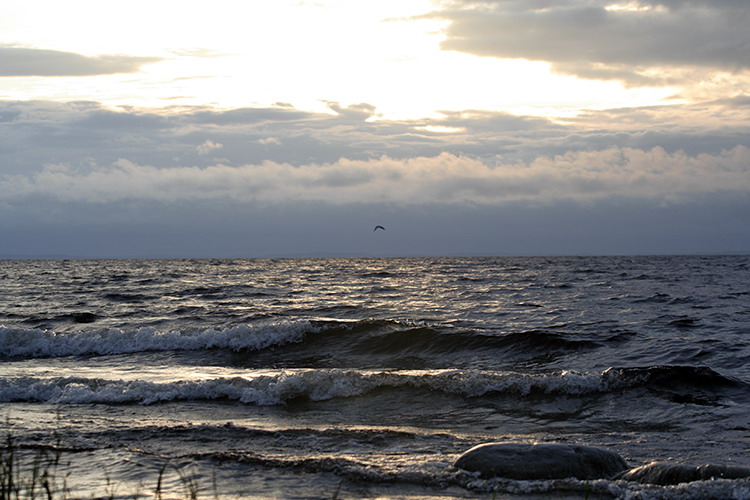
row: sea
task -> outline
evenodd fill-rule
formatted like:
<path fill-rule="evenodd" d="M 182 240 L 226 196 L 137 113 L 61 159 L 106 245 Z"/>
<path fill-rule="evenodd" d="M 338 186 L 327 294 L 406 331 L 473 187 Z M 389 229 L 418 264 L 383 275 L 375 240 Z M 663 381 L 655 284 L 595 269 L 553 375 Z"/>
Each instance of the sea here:
<path fill-rule="evenodd" d="M 14 488 L 37 481 L 39 497 L 70 498 L 490 499 L 587 498 L 662 499 L 750 498 L 750 481 L 717 479 L 667 486 L 649 485 L 609 478 L 520 480 L 482 477 L 453 465 L 463 452 L 481 443 L 565 443 L 600 447 L 619 453 L 633 468 L 656 460 L 689 465 L 712 464 L 750 467 L 750 256 L 678 256 L 112 260 L 0 260 L 0 473 L 14 478 Z"/>

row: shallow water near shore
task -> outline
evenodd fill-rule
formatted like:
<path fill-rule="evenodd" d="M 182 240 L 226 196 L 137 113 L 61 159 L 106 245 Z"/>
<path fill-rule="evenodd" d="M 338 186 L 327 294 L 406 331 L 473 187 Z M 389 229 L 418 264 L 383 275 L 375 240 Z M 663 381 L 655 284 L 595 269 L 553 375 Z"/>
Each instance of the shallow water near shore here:
<path fill-rule="evenodd" d="M 484 479 L 452 467 L 460 453 L 484 441 L 574 443 L 603 447 L 620 453 L 632 467 L 656 460 L 750 466 L 750 256 L 661 256 L 653 257 L 55 261 L 0 261 L 0 412 L 20 454 L 31 457 L 40 450 L 59 450 L 72 496 L 88 497 L 112 490 L 119 497 L 154 497 L 157 486 L 170 498 L 189 496 L 191 487 L 203 497 L 302 498 L 663 498 L 748 498 L 748 480 L 713 480 L 667 487 L 614 481 Z"/>

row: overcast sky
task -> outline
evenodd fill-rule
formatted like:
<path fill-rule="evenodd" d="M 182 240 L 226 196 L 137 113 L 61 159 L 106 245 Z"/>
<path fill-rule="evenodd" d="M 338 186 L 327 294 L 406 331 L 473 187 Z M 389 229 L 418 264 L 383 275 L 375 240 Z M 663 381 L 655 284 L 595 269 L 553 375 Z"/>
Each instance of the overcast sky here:
<path fill-rule="evenodd" d="M 452 0 L 213 1 L 131 1 L 119 9 L 104 1 L 3 0 L 0 42 L 0 256 L 169 257 L 636 254 L 749 252 L 750 244 L 750 3 L 743 0 Z"/>

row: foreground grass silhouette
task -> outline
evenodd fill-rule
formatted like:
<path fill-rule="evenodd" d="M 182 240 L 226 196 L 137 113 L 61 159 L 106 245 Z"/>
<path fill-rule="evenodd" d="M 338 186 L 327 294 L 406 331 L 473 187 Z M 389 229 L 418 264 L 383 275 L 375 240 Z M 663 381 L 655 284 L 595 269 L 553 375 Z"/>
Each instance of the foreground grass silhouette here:
<path fill-rule="evenodd" d="M 47 446 L 21 447 L 17 445 L 11 433 L 8 433 L 0 447 L 0 500 L 31 500 L 35 499 L 62 500 L 80 498 L 70 487 L 70 472 L 64 471 L 68 464 L 63 459 L 64 451 L 58 446 Z M 173 466 L 167 462 L 158 471 L 152 493 L 145 494 L 139 491 L 135 491 L 128 494 L 116 494 L 117 487 L 107 475 L 104 491 L 91 495 L 91 498 L 103 499 L 128 498 L 137 499 L 151 497 L 157 500 L 165 499 L 164 483 L 165 475 L 169 472 L 174 472 L 178 475 L 182 490 L 179 498 L 194 500 L 199 499 L 199 484 L 194 475 L 177 466 Z M 214 484 L 214 498 L 218 498 Z M 174 494 L 170 492 L 169 497 L 174 499 Z"/>

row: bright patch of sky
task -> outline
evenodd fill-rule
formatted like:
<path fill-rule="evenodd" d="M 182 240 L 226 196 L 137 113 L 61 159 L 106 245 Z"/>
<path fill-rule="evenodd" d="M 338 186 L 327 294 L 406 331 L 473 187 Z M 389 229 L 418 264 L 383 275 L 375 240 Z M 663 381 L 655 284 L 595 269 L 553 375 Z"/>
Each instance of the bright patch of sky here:
<path fill-rule="evenodd" d="M 327 111 L 326 100 L 347 103 L 367 102 L 377 107 L 378 118 L 396 119 L 434 116 L 437 111 L 470 109 L 501 110 L 519 114 L 569 115 L 580 110 L 656 104 L 675 93 L 675 88 L 626 88 L 620 82 L 588 80 L 553 73 L 546 62 L 517 59 L 499 59 L 440 49 L 448 21 L 422 16 L 436 8 L 430 0 L 328 1 L 312 2 L 266 0 L 243 2 L 220 0 L 212 2 L 132 1 L 117 9 L 109 2 L 79 0 L 60 2 L 33 0 L 12 0 L 4 2 L 1 28 L 5 45 L 68 52 L 94 57 L 104 54 L 162 58 L 157 62 L 143 65 L 138 73 L 102 75 L 94 78 L 62 77 L 46 79 L 35 77 L 0 79 L 0 96 L 9 99 L 94 100 L 114 106 L 212 105 L 217 107 L 268 106 L 278 102 L 289 103 L 301 110 Z"/>

